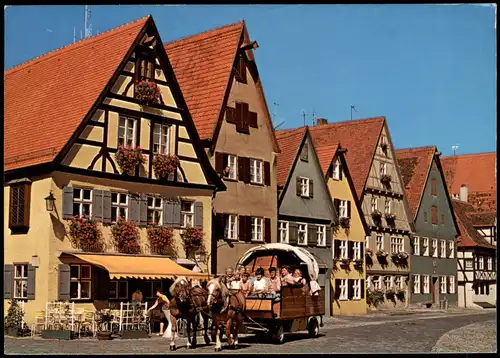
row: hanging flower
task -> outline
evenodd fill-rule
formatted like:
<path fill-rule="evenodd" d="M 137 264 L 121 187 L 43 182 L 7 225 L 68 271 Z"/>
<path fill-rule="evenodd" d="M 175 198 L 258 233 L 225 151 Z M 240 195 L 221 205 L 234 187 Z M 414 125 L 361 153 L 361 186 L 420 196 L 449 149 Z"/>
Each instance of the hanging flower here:
<path fill-rule="evenodd" d="M 371 214 L 372 217 L 375 221 L 380 219 L 382 215 L 382 214 L 379 210 L 375 209 Z"/>
<path fill-rule="evenodd" d="M 384 257 L 384 258 L 388 256 L 388 253 L 386 251 L 382 250 L 378 250 L 376 253 L 376 256 L 379 257 Z"/>
<path fill-rule="evenodd" d="M 98 226 L 98 222 L 94 219 L 88 216 L 80 217 L 76 216 L 70 220 L 69 225 L 69 234 L 71 238 L 73 243 L 76 247 L 85 251 L 89 251 L 98 252 L 103 251 L 104 246 L 102 240 L 102 235 L 101 231 Z"/>
<path fill-rule="evenodd" d="M 349 228 L 350 226 L 350 219 L 347 217 L 341 217 L 339 221 L 340 221 L 340 223 L 341 227 L 345 228 Z"/>
<path fill-rule="evenodd" d="M 188 258 L 192 257 L 195 253 L 200 252 L 205 250 L 204 243 L 204 234 L 202 230 L 203 229 L 190 227 L 185 229 L 181 235 L 182 240 L 184 249 Z"/>
<path fill-rule="evenodd" d="M 175 257 L 175 252 L 173 238 L 173 229 L 166 227 L 151 227 L 147 229 L 147 233 L 148 239 L 150 243 L 152 252 L 162 255 L 169 255 Z"/>
<path fill-rule="evenodd" d="M 175 172 L 180 165 L 180 162 L 178 157 L 174 155 L 170 155 L 159 153 L 154 156 L 153 163 L 153 167 L 155 175 L 159 179 L 168 177 L 171 174 Z"/>
<path fill-rule="evenodd" d="M 347 258 L 341 258 L 340 261 L 339 260 L 341 266 L 349 266 L 349 265 L 351 261 L 351 259 Z"/>
<path fill-rule="evenodd" d="M 368 289 L 367 292 L 367 296 L 366 300 L 368 305 L 376 307 L 377 306 L 384 300 L 384 294 L 382 290 L 378 289 Z"/>
<path fill-rule="evenodd" d="M 383 174 L 380 179 L 381 183 L 387 186 L 388 185 L 391 183 L 391 175 L 387 174 Z"/>
<path fill-rule="evenodd" d="M 160 90 L 157 84 L 153 81 L 143 80 L 136 83 L 135 88 L 135 96 L 143 105 L 147 105 L 160 102 L 160 95 Z"/>
<path fill-rule="evenodd" d="M 396 217 L 396 215 L 392 213 L 387 213 L 386 212 L 385 217 L 387 221 L 391 221 L 391 222 L 395 221 Z"/>
<path fill-rule="evenodd" d="M 368 248 L 366 250 L 366 255 L 370 257 L 372 257 L 374 253 L 373 250 L 374 249 Z"/>
<path fill-rule="evenodd" d="M 113 238 L 115 242 L 117 251 L 121 253 L 136 254 L 140 253 L 139 237 L 139 232 L 136 226 L 129 221 L 124 220 L 123 218 L 119 218 L 118 222 L 112 226 L 111 230 Z"/>
<path fill-rule="evenodd" d="M 123 174 L 130 175 L 130 176 L 134 175 L 136 168 L 140 165 L 146 163 L 146 158 L 142 153 L 143 149 L 139 147 L 119 146 L 118 150 L 116 154 L 116 159 L 119 166 Z"/>

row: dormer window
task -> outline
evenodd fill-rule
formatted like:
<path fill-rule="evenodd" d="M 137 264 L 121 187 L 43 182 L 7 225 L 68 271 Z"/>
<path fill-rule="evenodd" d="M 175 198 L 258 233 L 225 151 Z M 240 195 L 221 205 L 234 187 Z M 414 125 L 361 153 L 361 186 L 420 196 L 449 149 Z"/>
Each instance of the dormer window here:
<path fill-rule="evenodd" d="M 342 179 L 341 168 L 340 164 L 338 161 L 334 161 L 332 164 L 331 178 L 335 180 L 340 180 Z"/>
<path fill-rule="evenodd" d="M 155 59 L 154 54 L 152 49 L 146 47 L 141 49 L 137 52 L 136 69 L 135 67 L 136 79 L 137 81 L 146 80 L 154 80 L 155 76 Z"/>

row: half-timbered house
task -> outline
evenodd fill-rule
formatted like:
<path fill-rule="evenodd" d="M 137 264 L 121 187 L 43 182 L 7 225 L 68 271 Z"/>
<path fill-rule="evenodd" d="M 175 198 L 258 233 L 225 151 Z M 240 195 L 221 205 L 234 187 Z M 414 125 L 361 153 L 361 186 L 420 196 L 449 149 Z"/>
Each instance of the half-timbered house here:
<path fill-rule="evenodd" d="M 226 187 L 213 169 L 205 152 L 152 17 L 148 17 L 61 48 L 5 71 L 4 221 L 4 299 L 14 298 L 25 300 L 26 322 L 30 321 L 35 311 L 44 310 L 47 300 L 71 300 L 83 307 L 129 299 L 135 289 L 140 287 L 146 299 L 153 299 L 155 289 L 165 289 L 166 280 L 174 274 L 192 274 L 173 261 L 175 250 L 180 262 L 188 263 L 180 235 L 190 227 L 202 229 L 205 243 L 194 248 L 194 256 L 211 251 L 212 197 Z M 97 230 L 101 235 L 90 234 L 91 243 L 72 240 L 71 221 L 80 216 L 89 216 L 98 221 Z M 171 227 L 173 244 L 168 252 L 146 232 L 148 227 Z M 137 228 L 120 236 L 112 234 L 120 218 Z M 127 167 L 128 162 L 117 160 L 122 147 L 133 153 L 141 153 L 143 160 L 133 156 L 126 157 L 135 165 Z M 155 161 L 163 155 L 170 160 L 168 175 L 162 176 Z M 140 92 L 140 82 L 147 84 L 152 92 Z M 155 94 L 145 102 L 145 93 Z"/>
<path fill-rule="evenodd" d="M 276 241 L 277 206 L 276 171 L 276 156 L 279 150 L 253 52 L 258 46 L 256 41 L 251 41 L 245 23 L 242 21 L 168 43 L 165 46 L 191 114 L 212 165 L 224 180 L 227 190 L 214 199 L 214 221 L 212 249 L 210 260 L 213 272 L 221 273 L 226 267 L 235 265 L 238 258 L 255 244 Z"/>
<path fill-rule="evenodd" d="M 459 231 L 442 169 L 440 163 L 440 154 L 435 146 L 417 148 L 401 149 L 396 151 L 397 159 L 402 176 L 407 199 L 415 222 L 415 233 L 412 238 L 411 269 L 411 285 L 410 304 L 437 308 L 446 301 L 449 307 L 458 305 L 457 286 L 457 265 L 456 242 Z"/>

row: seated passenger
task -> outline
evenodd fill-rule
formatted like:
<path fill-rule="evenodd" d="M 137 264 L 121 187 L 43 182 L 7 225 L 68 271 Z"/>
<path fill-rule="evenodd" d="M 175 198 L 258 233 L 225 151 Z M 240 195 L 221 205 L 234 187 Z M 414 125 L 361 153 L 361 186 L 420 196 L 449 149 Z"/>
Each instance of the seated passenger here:
<path fill-rule="evenodd" d="M 275 267 L 271 267 L 269 270 L 270 277 L 268 281 L 268 291 L 274 293 L 279 293 L 281 289 L 281 283 L 280 279 L 277 275 L 277 270 Z"/>
<path fill-rule="evenodd" d="M 293 285 L 294 283 L 293 277 L 292 276 L 289 272 L 287 267 L 285 266 L 283 266 L 281 270 L 281 286 Z"/>
<path fill-rule="evenodd" d="M 256 278 L 253 284 L 253 292 L 256 293 L 262 293 L 266 292 L 267 288 L 267 280 L 263 277 L 264 275 L 264 269 L 260 267 L 256 271 Z"/>
<path fill-rule="evenodd" d="M 229 289 L 234 278 L 233 275 L 233 270 L 231 267 L 227 267 L 229 268 L 226 268 L 225 275 L 223 276 L 223 280 L 222 280 Z"/>
<path fill-rule="evenodd" d="M 295 269 L 294 273 L 292 277 L 294 284 L 295 285 L 301 287 L 305 286 L 306 285 L 306 281 L 303 277 L 302 272 L 299 268 Z"/>
<path fill-rule="evenodd" d="M 240 289 L 246 298 L 250 292 L 251 292 L 252 288 L 250 281 L 248 281 L 248 272 L 247 274 L 246 272 L 241 275 L 241 278 L 239 282 L 239 291 Z"/>

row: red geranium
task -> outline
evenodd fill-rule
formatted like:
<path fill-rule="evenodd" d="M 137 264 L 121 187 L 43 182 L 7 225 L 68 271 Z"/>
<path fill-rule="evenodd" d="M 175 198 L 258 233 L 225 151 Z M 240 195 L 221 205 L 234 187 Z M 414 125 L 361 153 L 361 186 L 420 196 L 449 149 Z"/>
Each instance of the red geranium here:
<path fill-rule="evenodd" d="M 138 82 L 135 86 L 135 97 L 141 101 L 141 103 L 147 105 L 153 103 L 158 103 L 160 99 L 160 90 L 155 82 L 146 80 Z"/>
<path fill-rule="evenodd" d="M 136 226 L 130 222 L 120 218 L 116 224 L 111 228 L 112 235 L 114 239 L 118 252 L 123 253 L 136 254 L 140 253 L 139 237 L 139 232 Z"/>
<path fill-rule="evenodd" d="M 102 251 L 103 249 L 102 234 L 98 226 L 98 222 L 90 217 L 86 216 L 81 217 L 75 216 L 70 220 L 69 227 L 69 234 L 72 239 L 73 244 L 78 248 L 87 251 Z"/>
<path fill-rule="evenodd" d="M 161 153 L 155 155 L 153 162 L 153 166 L 156 178 L 165 178 L 170 174 L 175 172 L 179 166 L 180 162 L 178 157 L 174 155 L 169 155 Z"/>
<path fill-rule="evenodd" d="M 181 235 L 182 240 L 185 252 L 188 258 L 194 255 L 195 253 L 204 251 L 204 234 L 202 230 L 203 229 L 190 227 L 185 229 Z"/>
<path fill-rule="evenodd" d="M 166 227 L 151 227 L 147 229 L 147 234 L 151 247 L 151 252 L 162 255 L 169 255 L 174 257 L 176 256 L 174 247 L 173 242 L 173 229 Z"/>
<path fill-rule="evenodd" d="M 140 165 L 145 163 L 146 161 L 145 157 L 142 153 L 142 148 L 139 147 L 119 146 L 116 156 L 117 161 L 123 173 L 129 175 L 134 175 L 136 167 Z"/>

